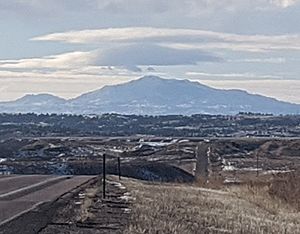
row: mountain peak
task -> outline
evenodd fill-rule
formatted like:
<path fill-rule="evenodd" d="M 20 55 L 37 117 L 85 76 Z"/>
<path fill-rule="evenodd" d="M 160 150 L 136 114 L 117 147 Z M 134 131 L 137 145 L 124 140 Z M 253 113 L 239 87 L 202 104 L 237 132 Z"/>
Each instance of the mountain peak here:
<path fill-rule="evenodd" d="M 56 96 L 51 94 L 45 93 L 40 93 L 38 94 L 27 94 L 20 98 L 20 99 L 25 98 L 59 98 Z"/>
<path fill-rule="evenodd" d="M 197 82 L 188 80 L 163 78 L 153 75 L 148 75 L 135 80 L 117 85 L 107 86 L 101 89 L 84 94 L 74 99 L 66 100 L 49 94 L 27 95 L 17 101 L 8 103 L 0 103 L 1 110 L 5 112 L 33 112 L 46 113 L 50 111 L 58 113 L 89 114 L 115 113 L 128 114 L 159 115 L 180 114 L 184 115 L 199 114 L 203 113 L 208 114 L 235 114 L 241 112 L 254 112 L 280 114 L 296 114 L 300 113 L 300 105 L 283 102 L 270 98 L 258 95 L 253 95 L 244 91 L 232 90 L 223 90 L 215 89 Z"/>
<path fill-rule="evenodd" d="M 138 79 L 139 80 L 158 80 L 162 81 L 165 80 L 165 79 L 158 76 L 152 75 L 148 75 L 144 76 Z"/>
<path fill-rule="evenodd" d="M 35 103 L 39 103 L 43 104 L 50 103 L 63 103 L 67 100 L 64 99 L 51 94 L 43 93 L 39 94 L 28 94 L 16 100 L 15 103 Z"/>
<path fill-rule="evenodd" d="M 169 79 L 158 77 L 160 76 L 151 75 L 148 75 L 144 76 L 135 80 L 129 83 L 136 83 L 134 82 L 150 84 L 151 83 L 162 83 L 168 81 Z"/>

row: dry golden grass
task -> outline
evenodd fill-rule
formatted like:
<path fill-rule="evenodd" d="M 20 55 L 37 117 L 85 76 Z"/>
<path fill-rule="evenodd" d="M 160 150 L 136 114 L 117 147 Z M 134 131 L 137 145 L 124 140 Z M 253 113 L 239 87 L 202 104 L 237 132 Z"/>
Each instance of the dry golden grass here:
<path fill-rule="evenodd" d="M 280 174 L 274 177 L 273 181 L 270 184 L 268 192 L 272 197 L 281 199 L 282 201 L 287 203 L 289 204 L 300 212 L 300 171 L 296 172 L 293 172 L 284 174 Z"/>
<path fill-rule="evenodd" d="M 213 189 L 220 189 L 224 188 L 224 178 L 220 176 L 213 176 L 208 179 L 210 180 L 204 180 L 201 178 L 197 178 L 193 183 L 194 186 L 206 188 Z"/>
<path fill-rule="evenodd" d="M 230 187 L 224 190 L 215 190 L 192 185 L 162 184 L 147 183 L 134 180 L 123 180 L 128 189 L 136 199 L 133 207 L 131 221 L 125 233 L 131 234 L 144 233 L 176 233 L 180 234 L 205 233 L 290 233 L 300 233 L 300 213 L 292 209 L 280 199 L 275 198 L 269 194 L 268 186 L 262 186 L 252 187 L 247 185 Z"/>

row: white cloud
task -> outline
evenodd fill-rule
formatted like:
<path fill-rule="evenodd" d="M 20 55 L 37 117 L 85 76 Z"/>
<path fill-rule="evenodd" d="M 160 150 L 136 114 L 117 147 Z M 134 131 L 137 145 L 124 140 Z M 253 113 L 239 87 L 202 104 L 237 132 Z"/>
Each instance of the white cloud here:
<path fill-rule="evenodd" d="M 190 77 L 207 78 L 210 80 L 216 79 L 218 80 L 222 79 L 223 80 L 229 79 L 228 80 L 238 79 L 237 80 L 241 78 L 245 78 L 253 80 L 260 79 L 283 79 L 283 77 L 282 76 L 265 74 L 246 73 L 216 73 L 198 72 L 194 72 L 190 71 L 192 72 L 186 72 L 186 75 Z"/>
<path fill-rule="evenodd" d="M 297 3 L 299 3 L 299 0 L 271 0 L 271 3 L 274 4 L 279 7 L 285 8 L 295 5 Z"/>
<path fill-rule="evenodd" d="M 260 52 L 283 50 L 300 50 L 300 34 L 270 35 L 245 35 L 201 30 L 185 29 L 162 28 L 142 27 L 128 27 L 126 28 L 113 28 L 89 30 L 73 31 L 49 34 L 33 38 L 30 40 L 39 41 L 59 41 L 67 43 L 95 44 L 104 43 L 154 43 L 159 44 L 173 48 L 197 49 L 225 49 L 237 51 Z"/>
<path fill-rule="evenodd" d="M 112 28 L 88 30 L 71 31 L 59 33 L 55 33 L 37 37 L 30 39 L 36 41 L 60 41 L 70 43 L 92 43 L 115 42 L 139 42 L 147 40 L 159 42 L 163 41 L 174 42 L 183 40 L 192 42 L 202 40 L 221 40 L 227 42 L 243 42 L 266 43 L 282 43 L 287 44 L 290 42 L 300 42 L 300 35 L 277 35 L 273 36 L 261 35 L 243 35 L 235 34 L 192 29 L 170 28 L 137 27 L 126 27 L 122 28 Z"/>
<path fill-rule="evenodd" d="M 235 59 L 227 60 L 228 62 L 243 63 L 261 63 L 278 64 L 283 64 L 287 62 L 287 59 L 282 57 L 277 57 L 279 58 L 253 58 L 239 59 Z"/>
<path fill-rule="evenodd" d="M 69 69 L 88 66 L 113 66 L 124 67 L 130 70 L 137 71 L 142 71 L 136 66 L 160 66 L 183 65 L 195 65 L 199 62 L 220 62 L 222 59 L 212 54 L 204 52 L 200 50 L 182 49 L 176 49 L 149 44 L 132 44 L 128 45 L 123 45 L 109 49 L 95 50 L 87 52 L 73 52 L 43 57 L 41 58 L 35 58 L 11 60 L 0 60 L 0 68 L 5 69 L 35 69 L 39 70 L 52 69 Z"/>
<path fill-rule="evenodd" d="M 65 53 L 57 55 L 47 56 L 40 58 L 34 58 L 14 60 L 0 60 L 0 68 L 15 69 L 24 69 L 28 68 L 32 69 L 32 68 L 36 69 L 53 68 L 59 69 L 57 68 L 70 68 L 74 67 L 87 65 L 91 63 L 94 59 L 95 61 L 96 54 L 93 52 L 72 52 L 68 53 Z"/>
<path fill-rule="evenodd" d="M 99 29 L 89 30 L 71 31 L 59 33 L 55 33 L 46 35 L 33 38 L 30 40 L 37 41 L 59 41 L 69 43 L 92 43 L 123 42 L 154 41 L 160 42 L 161 41 L 174 41 L 178 40 L 178 37 L 183 37 L 187 38 L 192 37 L 216 37 L 224 35 L 212 32 L 199 30 L 180 29 L 164 28 L 140 27 L 128 27 L 126 28 L 113 28 Z"/>
<path fill-rule="evenodd" d="M 199 62 L 218 62 L 222 61 L 222 59 L 209 53 L 200 50 L 182 49 L 177 49 L 169 48 L 161 46 L 149 44 L 140 44 L 139 43 L 135 44 L 125 45 L 116 47 L 106 50 L 100 52 L 96 64 L 104 66 L 108 66 L 112 65 L 117 66 L 160 66 L 183 65 L 195 65 Z"/>

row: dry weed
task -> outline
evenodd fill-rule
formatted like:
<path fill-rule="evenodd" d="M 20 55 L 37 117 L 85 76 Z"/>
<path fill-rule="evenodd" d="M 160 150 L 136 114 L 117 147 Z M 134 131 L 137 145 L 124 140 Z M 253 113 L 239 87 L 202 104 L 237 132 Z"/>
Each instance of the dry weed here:
<path fill-rule="evenodd" d="M 86 190 L 85 196 L 81 205 L 80 210 L 80 216 L 79 218 L 80 222 L 84 222 L 88 220 L 93 218 L 94 216 L 94 215 L 90 210 L 91 204 L 92 206 L 93 199 L 98 192 L 99 192 L 97 188 L 90 188 Z"/>
<path fill-rule="evenodd" d="M 233 193 L 231 188 L 226 192 L 224 191 L 198 187 L 189 185 L 176 185 L 152 184 L 129 180 L 124 180 L 126 185 L 136 199 L 132 213 L 131 221 L 125 233 L 176 233 L 180 234 L 205 233 L 288 233 L 300 233 L 300 214 L 296 212 L 290 211 L 273 201 L 271 196 L 263 198 L 268 192 L 267 188 L 264 190 L 253 188 L 250 194 L 248 186 L 243 186 L 241 190 L 235 189 Z"/>
<path fill-rule="evenodd" d="M 271 196 L 275 198 L 278 198 L 285 202 L 289 204 L 299 211 L 300 211 L 300 171 L 296 172 L 294 172 L 276 175 L 270 184 L 268 191 Z"/>

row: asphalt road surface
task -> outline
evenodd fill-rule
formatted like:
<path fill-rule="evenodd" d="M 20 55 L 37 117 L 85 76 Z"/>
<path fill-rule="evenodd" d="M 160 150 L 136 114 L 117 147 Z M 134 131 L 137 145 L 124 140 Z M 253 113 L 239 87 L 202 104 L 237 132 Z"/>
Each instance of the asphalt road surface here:
<path fill-rule="evenodd" d="M 89 176 L 69 176 L 25 175 L 16 176 L 0 176 L 0 229 L 3 224 L 17 217 L 23 213 L 31 209 L 40 204 L 54 200 L 59 197 L 73 189 L 85 183 L 95 177 Z"/>

